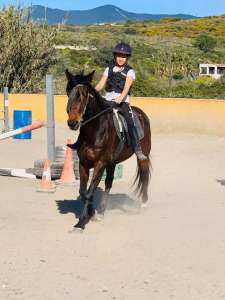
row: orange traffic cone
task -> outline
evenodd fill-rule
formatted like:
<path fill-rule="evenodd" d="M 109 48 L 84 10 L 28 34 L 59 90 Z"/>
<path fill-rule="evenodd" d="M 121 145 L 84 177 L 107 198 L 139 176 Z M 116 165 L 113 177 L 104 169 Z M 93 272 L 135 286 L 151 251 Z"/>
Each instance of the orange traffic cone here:
<path fill-rule="evenodd" d="M 60 180 L 59 182 L 65 184 L 71 184 L 75 183 L 75 178 L 73 164 L 73 160 L 72 149 L 67 146 L 66 151 L 64 165 L 63 170 L 61 175 Z M 72 143 L 70 139 L 68 139 L 67 144 L 71 144 Z"/>
<path fill-rule="evenodd" d="M 55 191 L 55 185 L 51 180 L 51 173 L 50 162 L 49 160 L 45 160 L 44 168 L 43 173 L 43 174 L 40 187 L 37 191 L 39 192 L 48 193 L 54 193 Z"/>

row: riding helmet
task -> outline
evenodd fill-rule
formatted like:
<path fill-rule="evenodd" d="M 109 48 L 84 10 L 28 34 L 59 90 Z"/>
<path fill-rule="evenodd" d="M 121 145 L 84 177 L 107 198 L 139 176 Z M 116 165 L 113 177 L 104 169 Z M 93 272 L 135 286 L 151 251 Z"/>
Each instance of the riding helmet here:
<path fill-rule="evenodd" d="M 128 56 L 128 57 L 132 55 L 132 50 L 129 44 L 128 44 L 121 42 L 122 43 L 117 44 L 114 49 L 113 52 L 114 56 L 116 54 L 124 54 Z"/>

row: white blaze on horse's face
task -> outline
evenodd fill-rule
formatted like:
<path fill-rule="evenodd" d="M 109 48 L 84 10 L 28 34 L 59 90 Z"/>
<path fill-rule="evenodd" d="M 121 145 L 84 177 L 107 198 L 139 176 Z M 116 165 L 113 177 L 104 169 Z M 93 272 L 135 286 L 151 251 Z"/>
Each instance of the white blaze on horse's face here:
<path fill-rule="evenodd" d="M 68 120 L 67 122 L 70 129 L 73 130 L 78 130 L 82 121 L 84 113 L 85 113 L 88 102 L 88 91 L 86 86 L 84 85 L 79 84 L 75 88 L 74 87 L 70 93 L 68 102 L 67 106 Z"/>

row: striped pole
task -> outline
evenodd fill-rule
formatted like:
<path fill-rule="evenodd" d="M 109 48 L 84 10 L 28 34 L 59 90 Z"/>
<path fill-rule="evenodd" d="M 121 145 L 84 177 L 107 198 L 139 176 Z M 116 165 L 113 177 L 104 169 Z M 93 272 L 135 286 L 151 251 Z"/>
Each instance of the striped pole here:
<path fill-rule="evenodd" d="M 44 123 L 42 122 L 36 122 L 32 124 L 15 130 L 4 133 L 0 135 L 0 140 L 3 140 L 14 136 L 19 134 L 27 132 L 38 129 L 44 126 Z"/>

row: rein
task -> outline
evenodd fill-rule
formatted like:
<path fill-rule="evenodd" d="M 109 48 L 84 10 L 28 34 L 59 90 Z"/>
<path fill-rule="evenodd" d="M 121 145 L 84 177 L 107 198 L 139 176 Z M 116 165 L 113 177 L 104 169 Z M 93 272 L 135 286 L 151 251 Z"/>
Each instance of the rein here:
<path fill-rule="evenodd" d="M 110 107 L 106 109 L 97 114 L 89 119 L 81 123 L 80 127 L 82 127 L 89 123 L 93 120 L 99 117 L 107 112 L 112 111 L 112 108 Z"/>

